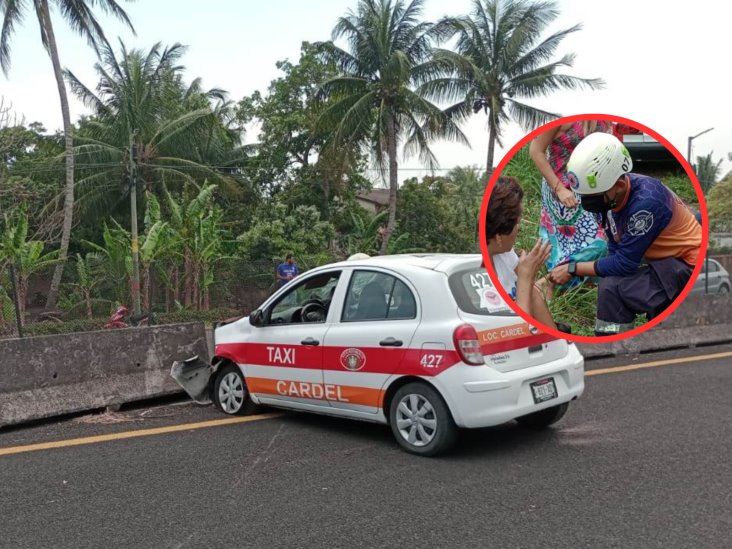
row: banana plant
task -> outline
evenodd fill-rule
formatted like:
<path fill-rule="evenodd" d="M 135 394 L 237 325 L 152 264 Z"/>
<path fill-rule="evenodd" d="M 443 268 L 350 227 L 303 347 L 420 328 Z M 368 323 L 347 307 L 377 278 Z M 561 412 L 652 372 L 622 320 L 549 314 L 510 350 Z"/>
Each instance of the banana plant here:
<path fill-rule="evenodd" d="M 93 309 L 92 305 L 93 299 L 93 294 L 95 290 L 101 282 L 100 276 L 104 261 L 104 257 L 99 252 L 88 252 L 84 257 L 79 253 L 76 254 L 76 266 L 77 281 L 74 285 L 75 289 L 80 293 L 85 306 L 86 317 L 90 319 L 93 317 Z"/>
<path fill-rule="evenodd" d="M 99 245 L 89 241 L 82 241 L 94 251 L 100 254 L 103 259 L 105 280 L 106 285 L 118 303 L 131 303 L 132 258 L 129 232 L 113 219 L 111 219 L 112 227 L 105 223 L 102 235 L 104 245 Z"/>
<path fill-rule="evenodd" d="M 196 246 L 201 246 L 200 235 L 198 244 L 196 239 L 203 219 L 210 210 L 210 205 L 217 186 L 204 181 L 203 186 L 195 197 L 188 202 L 178 202 L 164 186 L 164 191 L 170 212 L 169 224 L 174 234 L 176 252 L 183 261 L 183 277 L 184 289 L 183 304 L 188 307 L 197 303 L 200 274 L 197 264 Z M 178 289 L 178 280 L 176 275 L 175 288 Z M 175 295 L 176 302 L 179 296 Z"/>
<path fill-rule="evenodd" d="M 28 218 L 26 208 L 24 204 L 15 212 L 4 215 L 4 223 L 2 233 L 0 237 L 0 262 L 13 264 L 15 271 L 15 282 L 17 290 L 18 307 L 20 311 L 21 324 L 24 320 L 29 281 L 30 276 L 58 263 L 59 250 L 44 253 L 45 243 L 41 241 L 28 240 Z"/>
<path fill-rule="evenodd" d="M 349 255 L 358 252 L 366 253 L 371 255 L 377 252 L 379 244 L 380 230 L 383 224 L 388 218 L 389 212 L 385 210 L 366 220 L 352 212 L 351 216 L 353 224 L 353 230 L 347 237 L 346 245 Z"/>
<path fill-rule="evenodd" d="M 194 300 L 199 309 L 210 310 L 210 288 L 214 282 L 214 269 L 215 264 L 225 259 L 232 259 L 234 258 L 223 253 L 223 232 L 221 228 L 222 211 L 215 207 L 211 207 L 207 215 L 200 220 L 194 244 L 195 280 L 194 292 L 200 290 Z"/>
<path fill-rule="evenodd" d="M 149 191 L 146 194 L 146 199 L 145 231 L 141 238 L 140 255 L 140 260 L 142 268 L 142 295 L 143 301 L 142 306 L 144 310 L 149 311 L 151 307 L 151 291 L 152 267 L 167 255 L 171 233 L 169 224 L 161 219 L 160 205 L 153 193 Z"/>

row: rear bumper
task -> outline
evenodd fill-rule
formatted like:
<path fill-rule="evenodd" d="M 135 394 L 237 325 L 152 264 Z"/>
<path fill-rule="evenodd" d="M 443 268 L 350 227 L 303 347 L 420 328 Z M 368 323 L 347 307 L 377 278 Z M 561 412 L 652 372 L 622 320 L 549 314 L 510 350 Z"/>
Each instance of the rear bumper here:
<path fill-rule="evenodd" d="M 567 355 L 560 359 L 540 365 L 504 373 L 497 371 L 489 366 L 477 366 L 461 365 L 453 367 L 431 380 L 444 397 L 458 426 L 466 428 L 479 428 L 501 424 L 521 416 L 570 401 L 582 395 L 584 391 L 584 359 L 575 345 L 570 343 Z M 535 404 L 529 383 L 552 376 L 556 386 L 558 397 L 548 401 Z"/>

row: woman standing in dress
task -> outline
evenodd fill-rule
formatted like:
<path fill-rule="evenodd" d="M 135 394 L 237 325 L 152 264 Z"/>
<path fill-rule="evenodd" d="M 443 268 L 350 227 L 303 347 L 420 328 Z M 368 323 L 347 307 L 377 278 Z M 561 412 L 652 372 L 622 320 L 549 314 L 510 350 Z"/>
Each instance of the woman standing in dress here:
<path fill-rule="evenodd" d="M 586 211 L 582 208 L 577 194 L 571 189 L 566 170 L 566 164 L 573 150 L 582 139 L 593 132 L 601 131 L 607 133 L 613 132 L 612 123 L 605 121 L 578 121 L 571 123 L 563 124 L 539 135 L 530 143 L 529 154 L 543 177 L 541 188 L 542 205 L 539 232 L 540 238 L 548 240 L 552 246 L 552 252 L 545 265 L 549 270 L 568 261 L 594 261 L 607 253 L 607 242 L 596 215 Z M 562 285 L 561 289 L 567 289 L 581 283 L 582 279 L 574 276 L 568 283 Z M 554 288 L 548 281 L 547 294 L 552 295 Z"/>

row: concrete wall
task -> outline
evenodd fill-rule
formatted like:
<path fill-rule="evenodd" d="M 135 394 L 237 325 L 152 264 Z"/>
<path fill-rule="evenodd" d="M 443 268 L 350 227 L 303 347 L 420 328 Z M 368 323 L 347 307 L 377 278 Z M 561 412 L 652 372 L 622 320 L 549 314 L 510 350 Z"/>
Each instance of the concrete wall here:
<path fill-rule="evenodd" d="M 610 343 L 584 344 L 578 345 L 585 358 L 594 358 L 627 354 L 635 354 L 672 348 L 689 347 L 700 345 L 720 343 L 732 341 L 732 296 L 706 295 L 690 296 L 661 324 L 639 335 L 622 341 Z"/>
<path fill-rule="evenodd" d="M 6 340 L 0 342 L 0 426 L 67 413 L 77 412 L 181 392 L 180 386 L 169 376 L 173 360 L 186 358 L 196 354 L 208 360 L 209 354 L 203 322 L 185 324 L 131 328 Z"/>
<path fill-rule="evenodd" d="M 134 328 L 6 340 L 0 340 L 0 427 L 20 422 L 110 406 L 182 392 L 170 375 L 173 361 L 198 355 L 208 362 L 213 351 L 211 330 L 206 330 L 202 322 L 174 325 Z M 694 296 L 686 299 L 670 317 L 660 325 L 640 335 L 620 342 L 578 345 L 586 358 L 639 353 L 677 347 L 686 347 L 732 341 L 732 296 Z"/>

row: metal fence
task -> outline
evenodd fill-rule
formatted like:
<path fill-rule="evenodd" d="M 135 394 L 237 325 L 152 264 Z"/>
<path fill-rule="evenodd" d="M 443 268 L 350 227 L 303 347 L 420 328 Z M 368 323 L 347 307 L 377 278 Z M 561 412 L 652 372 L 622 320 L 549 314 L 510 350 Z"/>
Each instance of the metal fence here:
<path fill-rule="evenodd" d="M 76 268 L 73 261 L 69 261 L 56 309 L 49 313 L 44 310 L 46 293 L 50 284 L 51 271 L 20 280 L 18 270 L 7 264 L 0 266 L 0 339 L 116 328 L 134 325 L 149 325 L 198 320 L 213 322 L 250 313 L 277 289 L 275 273 L 279 260 L 261 260 L 227 259 L 218 262 L 205 275 L 207 280 L 193 279 L 179 266 L 180 272 L 167 263 L 150 264 L 143 271 L 141 290 L 142 315 L 138 318 L 133 316 L 132 291 L 129 279 L 123 276 L 115 281 L 114 274 L 108 268 L 85 286 L 75 277 Z M 717 293 L 720 285 L 711 285 L 706 292 L 702 274 L 696 282 L 694 293 Z M 322 262 L 322 258 L 301 258 L 300 269 L 304 272 Z M 130 312 L 115 323 L 111 319 L 121 304 Z M 713 256 L 728 270 L 732 263 L 731 256 Z"/>
<path fill-rule="evenodd" d="M 37 273 L 26 280 L 21 291 L 17 273 L 10 265 L 0 266 L 0 339 L 103 329 L 139 325 L 148 325 L 197 320 L 212 322 L 251 312 L 277 289 L 276 270 L 281 260 L 249 260 L 232 258 L 219 261 L 206 273 L 186 272 L 182 266 L 172 266 L 166 263 L 152 263 L 141 270 L 141 314 L 138 318 L 133 314 L 132 285 L 126 273 L 116 273 L 108 265 L 84 283 L 80 281 L 74 260 L 70 259 L 65 272 L 56 308 L 51 313 L 44 310 L 52 272 Z M 322 262 L 322 258 L 303 258 L 299 263 L 300 269 L 304 272 Z M 129 313 L 116 321 L 112 319 L 120 306 L 124 306 Z"/>

